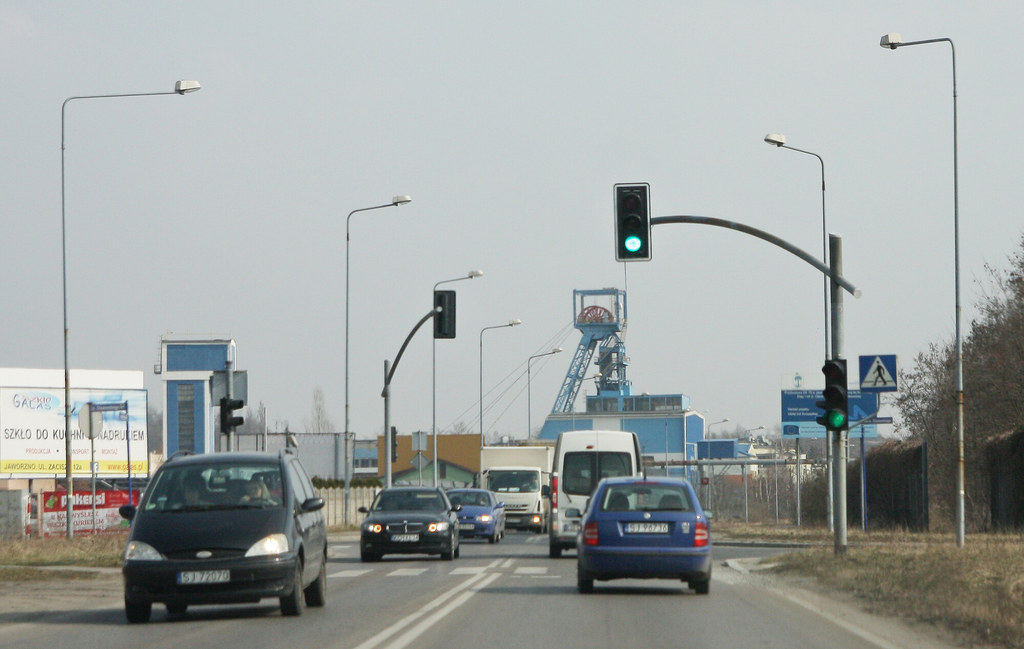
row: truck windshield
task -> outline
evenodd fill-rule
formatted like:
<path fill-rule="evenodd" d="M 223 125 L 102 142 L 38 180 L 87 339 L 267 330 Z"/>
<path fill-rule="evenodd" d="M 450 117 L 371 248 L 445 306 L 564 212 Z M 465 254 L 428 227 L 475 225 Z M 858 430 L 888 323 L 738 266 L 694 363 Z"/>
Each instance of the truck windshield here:
<path fill-rule="evenodd" d="M 540 488 L 539 471 L 531 471 L 501 470 L 489 472 L 487 479 L 487 487 L 490 491 L 506 493 L 537 492 Z"/>

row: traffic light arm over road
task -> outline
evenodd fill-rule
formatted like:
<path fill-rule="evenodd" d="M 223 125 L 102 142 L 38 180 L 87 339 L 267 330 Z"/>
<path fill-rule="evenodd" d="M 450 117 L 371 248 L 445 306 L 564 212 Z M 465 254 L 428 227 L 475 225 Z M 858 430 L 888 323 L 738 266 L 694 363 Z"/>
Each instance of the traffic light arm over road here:
<path fill-rule="evenodd" d="M 652 225 L 675 223 L 711 225 L 731 229 L 755 236 L 784 249 L 810 264 L 829 277 L 849 293 L 857 298 L 861 298 L 861 291 L 842 276 L 833 273 L 832 269 L 813 256 L 793 245 L 767 232 L 739 223 L 713 217 L 682 215 L 654 217 L 649 220 Z"/>

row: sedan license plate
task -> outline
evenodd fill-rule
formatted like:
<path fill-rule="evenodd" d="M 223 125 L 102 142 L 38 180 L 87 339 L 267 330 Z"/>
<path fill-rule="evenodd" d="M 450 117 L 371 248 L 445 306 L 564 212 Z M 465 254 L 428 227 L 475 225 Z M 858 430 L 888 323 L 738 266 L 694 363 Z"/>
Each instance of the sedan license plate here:
<path fill-rule="evenodd" d="M 468 531 L 472 531 L 475 529 L 475 525 L 472 523 L 462 523 L 458 526 L 460 530 Z"/>
<path fill-rule="evenodd" d="M 406 543 L 404 542 L 414 543 L 419 541 L 419 534 L 393 534 L 390 541 L 398 543 Z"/>
<path fill-rule="evenodd" d="M 202 571 L 183 571 L 178 573 L 177 578 L 177 583 L 183 585 L 222 583 L 226 583 L 230 581 L 230 570 L 204 570 Z"/>
<path fill-rule="evenodd" d="M 666 522 L 633 522 L 625 524 L 625 532 L 633 534 L 667 534 L 669 530 L 669 524 Z"/>

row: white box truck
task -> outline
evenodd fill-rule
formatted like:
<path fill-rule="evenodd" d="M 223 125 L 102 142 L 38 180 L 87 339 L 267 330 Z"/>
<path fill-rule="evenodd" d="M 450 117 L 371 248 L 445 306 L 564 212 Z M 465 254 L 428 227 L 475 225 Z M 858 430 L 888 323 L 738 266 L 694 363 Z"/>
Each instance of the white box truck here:
<path fill-rule="evenodd" d="M 548 530 L 550 512 L 549 499 L 542 495 L 542 487 L 549 483 L 554 448 L 548 446 L 491 446 L 481 448 L 481 486 L 495 493 L 499 501 L 504 502 L 506 528 L 529 529 L 539 534 Z"/>

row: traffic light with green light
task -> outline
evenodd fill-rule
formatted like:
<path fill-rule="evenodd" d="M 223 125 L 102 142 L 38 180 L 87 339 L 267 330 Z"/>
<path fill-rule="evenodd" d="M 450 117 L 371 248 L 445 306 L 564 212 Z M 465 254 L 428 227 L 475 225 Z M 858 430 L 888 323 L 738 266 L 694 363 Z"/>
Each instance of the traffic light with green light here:
<path fill-rule="evenodd" d="M 649 191 L 649 183 L 637 183 L 633 184 L 614 184 L 614 201 L 616 248 L 615 255 L 616 261 L 647 261 L 651 259 Z"/>
<path fill-rule="evenodd" d="M 848 409 L 847 376 L 847 361 L 843 359 L 831 359 L 825 361 L 822 370 L 825 377 L 825 387 L 822 393 L 823 399 L 816 402 L 816 406 L 824 411 L 815 421 L 823 426 L 829 431 L 841 431 L 847 429 L 849 424 Z"/>

